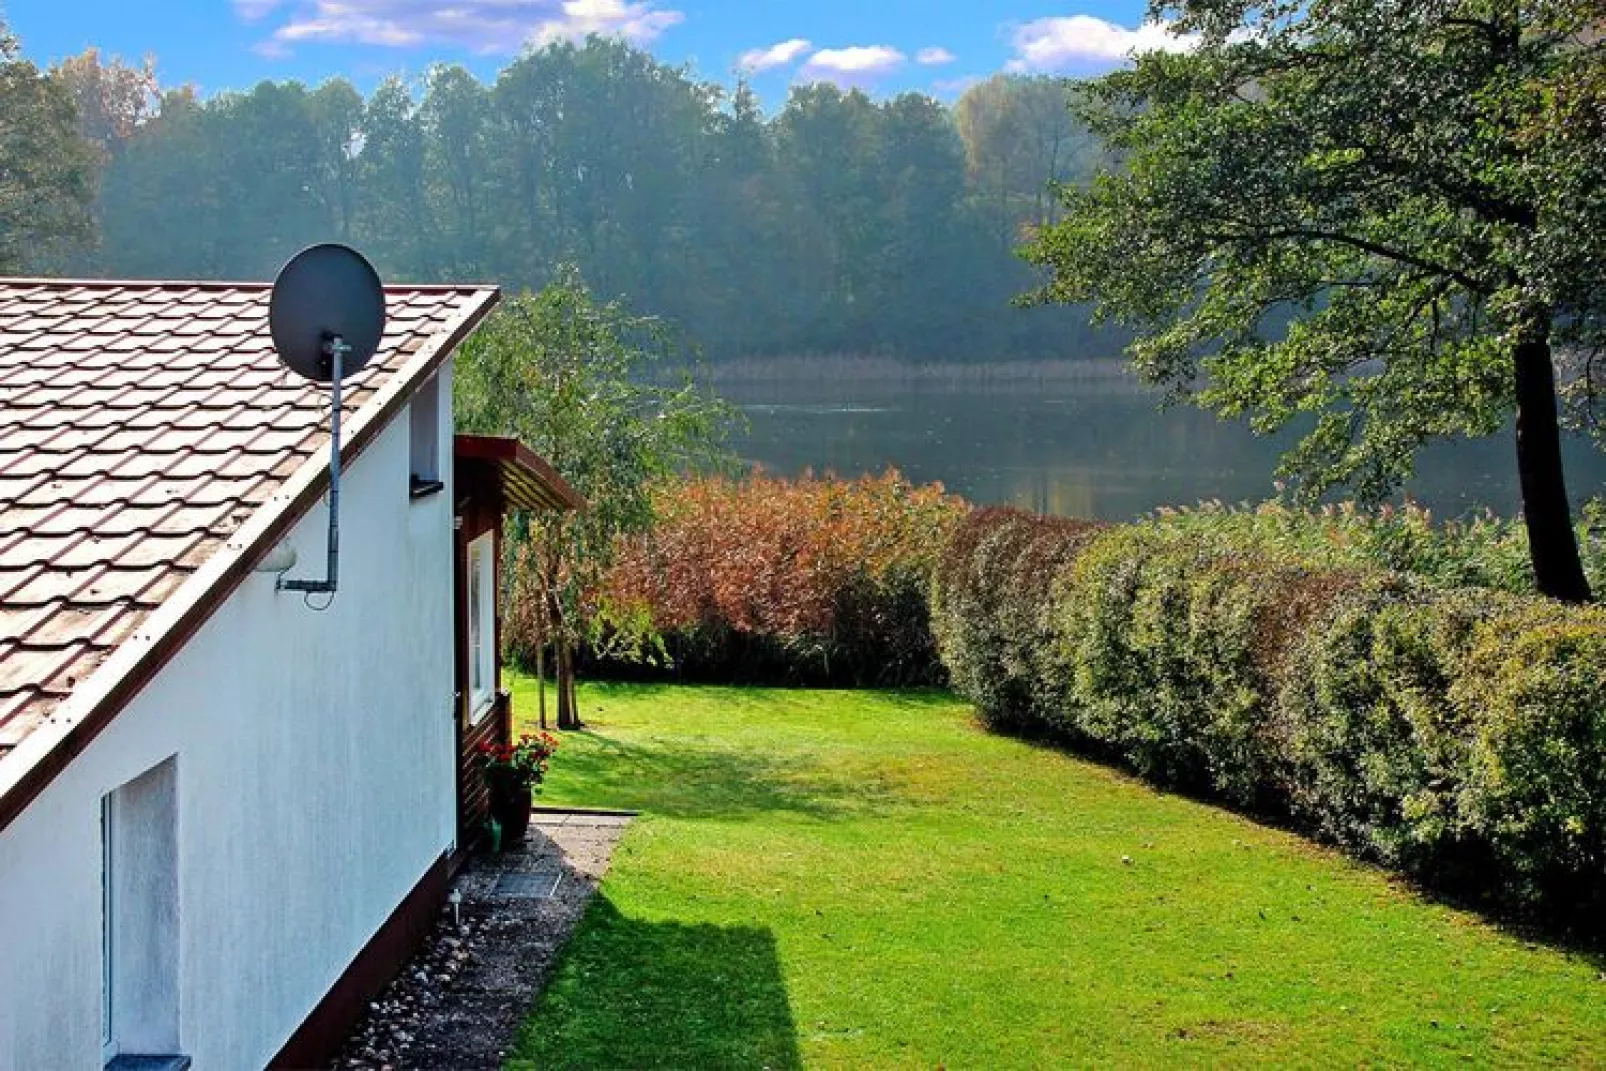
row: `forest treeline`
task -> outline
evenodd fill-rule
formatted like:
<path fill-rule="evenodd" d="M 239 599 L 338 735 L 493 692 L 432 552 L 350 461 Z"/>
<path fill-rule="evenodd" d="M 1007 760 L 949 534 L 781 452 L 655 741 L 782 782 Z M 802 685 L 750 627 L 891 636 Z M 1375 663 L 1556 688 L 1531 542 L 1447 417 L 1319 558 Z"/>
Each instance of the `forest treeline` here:
<path fill-rule="evenodd" d="M 37 76 L 75 109 L 78 138 L 89 146 L 92 197 L 82 241 L 37 244 L 32 270 L 117 277 L 264 279 L 306 243 L 335 239 L 361 247 L 390 281 L 494 281 L 511 290 L 541 287 L 560 264 L 575 264 L 594 290 L 671 321 L 713 359 L 871 353 L 918 362 L 1112 356 L 1120 347 L 1077 309 L 1017 309 L 1011 300 L 1037 281 L 1015 250 L 1056 209 L 1051 184 L 1076 181 L 1093 169 L 1099 150 L 1068 110 L 1068 84 L 1058 79 L 1001 76 L 973 87 L 952 107 L 916 93 L 882 101 L 824 84 L 795 87 L 783 108 L 767 115 L 749 86 L 721 87 L 619 41 L 595 38 L 526 52 L 486 84 L 461 66 L 437 65 L 416 84 L 390 78 L 366 97 L 342 78 L 314 87 L 281 81 L 208 97 L 159 85 L 153 65 L 133 66 L 86 51 Z"/>

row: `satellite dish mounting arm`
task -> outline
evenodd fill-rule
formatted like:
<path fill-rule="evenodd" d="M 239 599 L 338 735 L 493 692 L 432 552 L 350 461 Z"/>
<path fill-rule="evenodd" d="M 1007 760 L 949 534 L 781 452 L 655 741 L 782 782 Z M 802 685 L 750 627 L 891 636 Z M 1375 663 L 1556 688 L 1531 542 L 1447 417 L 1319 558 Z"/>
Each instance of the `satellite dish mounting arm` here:
<path fill-rule="evenodd" d="M 351 347 L 338 335 L 326 335 L 322 350 L 330 361 L 331 383 L 329 520 L 328 527 L 326 576 L 324 580 L 285 579 L 282 575 L 275 584 L 278 590 L 333 594 L 337 590 L 339 545 L 340 437 L 340 426 L 342 410 L 342 385 L 344 356 L 351 352 Z"/>
<path fill-rule="evenodd" d="M 281 364 L 304 380 L 330 386 L 330 418 L 327 568 L 324 580 L 278 578 L 276 590 L 335 595 L 338 579 L 341 424 L 344 375 L 359 373 L 374 356 L 381 342 L 386 318 L 385 297 L 382 282 L 370 263 L 350 247 L 329 243 L 307 247 L 285 264 L 276 278 L 269 301 L 269 327 Z M 313 608 L 326 609 L 328 602 Z"/>

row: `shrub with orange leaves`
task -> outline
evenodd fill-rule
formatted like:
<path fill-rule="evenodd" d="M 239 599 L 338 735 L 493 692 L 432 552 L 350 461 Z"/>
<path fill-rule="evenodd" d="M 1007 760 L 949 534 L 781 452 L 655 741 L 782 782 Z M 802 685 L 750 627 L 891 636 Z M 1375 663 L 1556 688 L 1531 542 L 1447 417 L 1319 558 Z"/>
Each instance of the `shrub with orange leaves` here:
<path fill-rule="evenodd" d="M 930 579 L 944 544 L 969 507 L 938 485 L 914 486 L 893 469 L 881 475 L 848 480 L 810 475 L 790 480 L 756 473 L 742 479 L 707 477 L 662 485 L 655 491 L 656 526 L 648 533 L 626 540 L 595 599 L 602 622 L 648 621 L 663 640 L 676 673 L 686 678 L 844 685 L 908 685 L 941 683 L 944 676 L 931 633 L 927 604 Z M 626 667 L 596 655 L 592 667 L 618 673 Z"/>

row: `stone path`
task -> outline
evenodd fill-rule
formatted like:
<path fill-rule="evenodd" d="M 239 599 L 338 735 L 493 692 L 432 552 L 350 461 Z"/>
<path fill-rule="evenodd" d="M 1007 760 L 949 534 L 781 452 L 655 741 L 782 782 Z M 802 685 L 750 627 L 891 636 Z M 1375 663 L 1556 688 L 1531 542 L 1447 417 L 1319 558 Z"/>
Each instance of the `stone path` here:
<path fill-rule="evenodd" d="M 536 812 L 524 845 L 499 855 L 477 854 L 453 882 L 461 900 L 455 915 L 449 904 L 422 949 L 371 1007 L 350 1038 L 336 1067 L 368 1069 L 498 1069 L 516 1034 L 608 866 L 615 845 L 630 822 L 630 816 L 566 812 Z"/>

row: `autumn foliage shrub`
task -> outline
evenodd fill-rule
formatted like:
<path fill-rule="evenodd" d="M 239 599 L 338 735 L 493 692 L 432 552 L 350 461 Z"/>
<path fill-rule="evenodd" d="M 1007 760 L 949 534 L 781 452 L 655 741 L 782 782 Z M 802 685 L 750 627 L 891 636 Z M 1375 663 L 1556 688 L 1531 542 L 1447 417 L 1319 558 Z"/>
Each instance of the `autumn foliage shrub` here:
<path fill-rule="evenodd" d="M 711 477 L 664 484 L 654 492 L 658 521 L 650 532 L 623 543 L 597 597 L 604 628 L 646 627 L 662 639 L 662 668 L 688 679 L 857 686 L 935 684 L 945 680 L 929 625 L 927 591 L 938 554 L 968 507 L 938 486 L 915 487 L 893 470 L 883 475 L 852 480 L 806 476 L 793 480 L 756 474 L 742 479 Z M 637 664 L 596 657 L 591 668 L 618 675 L 641 672 Z"/>
<path fill-rule="evenodd" d="M 1606 900 L 1606 612 L 1486 588 L 1438 586 L 1411 575 L 1243 532 L 1235 520 L 1211 531 L 1198 514 L 1103 529 L 988 509 L 958 528 L 933 585 L 933 627 L 954 684 L 993 725 L 1052 732 L 1073 745 L 1118 760 L 1152 781 L 1279 817 L 1351 852 L 1460 893 L 1597 924 Z"/>

